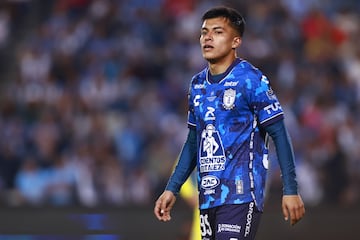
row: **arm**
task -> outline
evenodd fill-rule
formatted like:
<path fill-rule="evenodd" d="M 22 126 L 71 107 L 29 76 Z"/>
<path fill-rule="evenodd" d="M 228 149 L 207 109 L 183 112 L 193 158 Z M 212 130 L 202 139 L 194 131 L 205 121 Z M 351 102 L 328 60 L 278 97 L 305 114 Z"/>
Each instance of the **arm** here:
<path fill-rule="evenodd" d="M 168 221 L 171 219 L 170 212 L 176 200 L 176 197 L 179 192 L 181 187 L 186 180 L 194 169 L 196 165 L 196 153 L 197 149 L 196 142 L 196 132 L 194 129 L 190 129 L 185 143 L 180 154 L 179 160 L 169 180 L 164 192 L 159 197 L 155 204 L 154 213 L 157 218 L 161 221 Z"/>
<path fill-rule="evenodd" d="M 197 150 L 196 141 L 196 129 L 190 129 L 185 143 L 180 154 L 179 160 L 167 184 L 166 189 L 172 192 L 176 196 L 179 192 L 181 187 L 186 180 L 190 175 L 194 169 L 196 165 L 196 154 Z"/>
<path fill-rule="evenodd" d="M 283 185 L 283 193 L 282 208 L 285 220 L 288 220 L 290 216 L 290 222 L 292 226 L 301 219 L 305 215 L 305 210 L 303 202 L 297 190 L 298 186 L 297 186 L 295 166 L 294 155 L 290 137 L 288 133 L 283 120 L 281 120 L 270 125 L 265 127 L 266 132 L 271 136 L 274 142 L 279 163 L 282 175 Z"/>

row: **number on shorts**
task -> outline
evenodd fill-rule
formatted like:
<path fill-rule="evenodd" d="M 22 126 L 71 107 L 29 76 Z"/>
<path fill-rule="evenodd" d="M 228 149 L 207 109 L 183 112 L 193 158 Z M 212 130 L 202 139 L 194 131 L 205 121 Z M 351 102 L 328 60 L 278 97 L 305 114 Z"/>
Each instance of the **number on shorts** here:
<path fill-rule="evenodd" d="M 212 234 L 212 232 L 210 224 L 208 218 L 208 214 L 204 214 L 206 215 L 200 215 L 200 224 L 201 230 L 201 234 L 204 238 L 207 235 L 211 236 Z"/>

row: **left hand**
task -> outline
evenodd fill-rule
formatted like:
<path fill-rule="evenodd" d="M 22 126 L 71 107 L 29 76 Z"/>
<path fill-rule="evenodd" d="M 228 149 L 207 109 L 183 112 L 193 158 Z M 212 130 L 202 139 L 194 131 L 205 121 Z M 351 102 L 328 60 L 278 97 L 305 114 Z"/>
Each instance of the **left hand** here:
<path fill-rule="evenodd" d="M 175 203 L 176 199 L 176 197 L 171 191 L 165 190 L 160 196 L 156 202 L 155 204 L 154 211 L 155 216 L 159 219 L 158 220 L 166 222 L 166 221 L 170 221 L 171 219 L 170 213 L 172 208 Z"/>
<path fill-rule="evenodd" d="M 305 209 L 304 204 L 300 195 L 284 195 L 282 199 L 282 209 L 285 221 L 286 221 L 290 218 L 290 223 L 292 226 L 302 219 L 305 213 Z"/>

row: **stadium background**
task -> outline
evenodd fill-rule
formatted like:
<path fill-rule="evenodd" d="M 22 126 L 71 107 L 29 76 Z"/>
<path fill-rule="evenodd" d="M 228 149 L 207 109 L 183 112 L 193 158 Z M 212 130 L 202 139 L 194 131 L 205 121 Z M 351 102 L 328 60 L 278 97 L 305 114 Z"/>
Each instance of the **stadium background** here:
<path fill-rule="evenodd" d="M 235 7 L 245 16 L 247 23 L 243 44 L 238 54 L 260 68 L 269 77 L 286 113 L 286 122 L 293 140 L 297 162 L 300 189 L 307 208 L 306 217 L 296 226 L 291 228 L 283 221 L 280 208 L 281 186 L 278 167 L 274 155 L 270 171 L 269 196 L 257 239 L 359 239 L 358 227 L 360 212 L 360 44 L 360 2 L 355 0 L 254 0 L 248 1 L 160 0 L 1 0 L 0 8 L 0 239 L 47 239 L 148 239 L 186 239 L 191 219 L 191 208 L 180 198 L 174 210 L 173 221 L 165 224 L 156 221 L 152 214 L 153 203 L 163 188 L 186 135 L 186 94 L 190 77 L 205 65 L 198 46 L 200 19 L 203 12 L 210 7 L 223 4 Z"/>

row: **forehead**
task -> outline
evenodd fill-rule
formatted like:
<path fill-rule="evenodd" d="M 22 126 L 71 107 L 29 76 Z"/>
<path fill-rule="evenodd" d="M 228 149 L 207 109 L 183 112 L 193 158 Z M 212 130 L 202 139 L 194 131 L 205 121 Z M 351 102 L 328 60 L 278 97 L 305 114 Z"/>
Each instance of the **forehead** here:
<path fill-rule="evenodd" d="M 222 28 L 230 28 L 229 20 L 227 18 L 223 17 L 215 17 L 217 18 L 212 18 L 204 20 L 202 25 L 202 29 L 207 28 L 205 29 Z"/>

